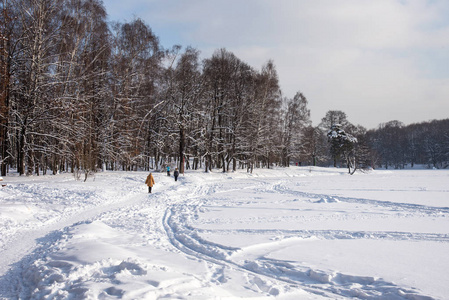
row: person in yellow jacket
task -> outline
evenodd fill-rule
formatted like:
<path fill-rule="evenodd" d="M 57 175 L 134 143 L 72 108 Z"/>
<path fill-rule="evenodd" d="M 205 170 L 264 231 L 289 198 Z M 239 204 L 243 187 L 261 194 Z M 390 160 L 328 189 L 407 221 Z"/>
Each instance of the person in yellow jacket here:
<path fill-rule="evenodd" d="M 145 180 L 145 184 L 148 186 L 149 190 L 148 193 L 151 193 L 153 185 L 155 184 L 154 178 L 151 172 L 147 177 L 146 182 Z"/>

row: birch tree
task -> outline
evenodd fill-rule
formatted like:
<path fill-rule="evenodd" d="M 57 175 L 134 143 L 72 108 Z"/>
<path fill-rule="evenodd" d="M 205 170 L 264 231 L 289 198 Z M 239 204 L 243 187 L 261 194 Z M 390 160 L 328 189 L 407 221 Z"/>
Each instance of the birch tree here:
<path fill-rule="evenodd" d="M 147 160 L 148 153 L 143 151 L 148 137 L 148 113 L 157 104 L 156 93 L 156 86 L 160 73 L 160 66 L 162 55 L 158 39 L 154 34 L 149 26 L 140 19 L 136 19 L 129 23 L 121 24 L 117 23 L 114 27 L 112 66 L 112 108 L 107 116 L 108 122 L 107 126 L 109 133 L 105 138 L 115 150 L 115 158 L 122 162 L 122 169 L 128 169 Z M 142 124 L 146 125 L 143 129 Z"/>
<path fill-rule="evenodd" d="M 281 96 L 277 73 L 273 61 L 268 61 L 262 68 L 261 72 L 256 75 L 254 94 L 249 105 L 248 116 L 245 121 L 246 133 L 246 138 L 248 139 L 247 166 L 247 170 L 252 173 L 255 166 L 261 164 L 268 167 L 270 166 L 270 156 L 276 151 L 275 148 L 279 148 L 280 142 L 280 124 L 279 120 L 281 103 Z"/>
<path fill-rule="evenodd" d="M 202 84 L 202 78 L 200 70 L 199 51 L 189 46 L 181 56 L 174 71 L 174 83 L 172 87 L 171 96 L 172 109 L 173 113 L 170 119 L 172 123 L 178 132 L 178 165 L 180 173 L 184 173 L 187 146 L 188 142 L 193 139 L 191 131 L 193 126 L 192 122 L 195 122 L 199 115 L 200 101 L 203 89 Z"/>
<path fill-rule="evenodd" d="M 290 158 L 300 159 L 300 154 L 302 139 L 305 128 L 311 124 L 310 117 L 310 111 L 307 107 L 308 102 L 306 98 L 302 93 L 298 92 L 293 99 L 289 100 L 288 99 L 285 117 L 285 125 L 283 130 L 282 157 L 282 164 L 288 167 L 290 163 Z"/>
<path fill-rule="evenodd" d="M 18 170 L 20 174 L 24 174 L 27 165 L 27 173 L 39 173 L 39 134 L 43 122 L 50 117 L 45 106 L 53 89 L 52 77 L 56 36 L 59 30 L 58 23 L 54 17 L 60 9 L 60 3 L 48 0 L 19 0 L 14 3 L 18 12 L 17 17 L 21 27 L 17 44 L 18 50 L 15 59 L 16 66 L 15 85 L 12 102 L 13 125 L 17 142 L 17 150 Z"/>

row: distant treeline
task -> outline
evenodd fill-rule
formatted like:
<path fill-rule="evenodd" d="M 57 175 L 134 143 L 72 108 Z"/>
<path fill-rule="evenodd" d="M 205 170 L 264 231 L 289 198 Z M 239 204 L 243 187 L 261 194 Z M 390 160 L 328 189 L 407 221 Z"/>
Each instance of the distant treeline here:
<path fill-rule="evenodd" d="M 381 124 L 376 130 L 371 130 L 367 132 L 365 138 L 373 152 L 372 160 L 373 166 L 377 166 L 397 168 L 412 167 L 416 164 L 423 164 L 431 168 L 447 168 L 449 165 L 449 118 L 442 120 L 437 120 L 404 126 L 404 124 L 398 121 L 392 121 L 385 124 Z"/>
<path fill-rule="evenodd" d="M 178 165 L 182 172 L 183 167 L 208 170 L 219 168 L 224 171 L 245 168 L 250 172 L 256 167 L 287 166 L 291 164 L 314 165 L 350 165 L 354 168 L 383 166 L 400 168 L 408 164 L 422 163 L 436 167 L 448 167 L 448 120 L 406 126 L 395 121 L 382 125 L 377 130 L 367 131 L 363 127 L 350 125 L 342 111 L 329 111 L 318 127 L 312 127 L 306 98 L 300 91 L 292 98 L 285 98 L 280 90 L 275 64 L 270 60 L 257 71 L 225 49 L 219 49 L 209 58 L 201 60 L 199 50 L 189 47 L 174 46 L 170 49 L 163 49 L 151 28 L 140 19 L 125 23 L 108 23 L 105 8 L 100 0 L 61 1 L 47 0 L 10 0 L 1 2 L 0 32 L 0 160 L 2 176 L 12 167 L 22 174 L 58 173 L 62 171 L 87 174 L 101 169 L 116 170 L 141 170 L 158 169 L 167 164 Z M 336 136 L 327 135 L 331 128 L 338 128 Z"/>

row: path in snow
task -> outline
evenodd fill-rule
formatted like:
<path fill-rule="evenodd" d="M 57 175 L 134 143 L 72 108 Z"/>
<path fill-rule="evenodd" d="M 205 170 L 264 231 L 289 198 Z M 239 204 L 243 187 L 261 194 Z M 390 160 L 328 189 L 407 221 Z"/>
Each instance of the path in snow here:
<path fill-rule="evenodd" d="M 275 172 L 275 176 L 256 176 L 245 174 L 213 174 L 191 173 L 176 183 L 170 178 L 156 173 L 155 194 L 148 195 L 143 184 L 146 173 L 99 173 L 94 181 L 83 183 L 66 180 L 30 180 L 24 184 L 13 178 L 9 193 L 0 192 L 7 199 L 0 204 L 14 212 L 24 207 L 34 213 L 18 221 L 3 217 L 0 260 L 0 299 L 29 298 L 81 299 L 86 297 L 103 299 L 168 298 L 190 299 L 275 297 L 279 299 L 336 299 L 348 297 L 406 299 L 430 299 L 431 291 L 423 291 L 413 286 L 416 282 L 386 274 L 377 274 L 383 270 L 364 265 L 362 253 L 371 253 L 367 259 L 375 258 L 377 250 L 387 247 L 398 249 L 420 246 L 423 252 L 436 249 L 442 253 L 448 249 L 449 236 L 447 230 L 449 208 L 444 205 L 399 202 L 377 194 L 373 197 L 354 197 L 355 188 L 347 192 L 348 196 L 314 187 L 320 181 L 291 173 Z M 356 261 L 346 262 L 333 254 L 338 250 L 344 254 L 354 252 Z M 358 194 L 385 192 L 390 197 L 387 189 L 363 188 Z M 427 188 L 419 191 L 448 194 L 448 190 Z M 435 273 L 434 284 L 439 287 L 444 271 Z M 339 181 L 358 177 L 330 176 Z M 437 299 L 442 293 L 441 288 L 432 295 Z M 443 267 L 449 267 L 447 259 L 440 262 Z"/>

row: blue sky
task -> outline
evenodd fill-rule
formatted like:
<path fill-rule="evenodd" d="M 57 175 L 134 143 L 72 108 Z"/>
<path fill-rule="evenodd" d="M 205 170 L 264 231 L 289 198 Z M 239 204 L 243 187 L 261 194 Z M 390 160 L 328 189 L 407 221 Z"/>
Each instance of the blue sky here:
<path fill-rule="evenodd" d="M 169 48 L 175 44 L 197 47 L 205 58 L 211 56 L 214 50 L 224 47 L 258 70 L 271 58 L 275 63 L 284 96 L 292 98 L 297 91 L 301 91 L 308 99 L 314 126 L 318 124 L 328 110 L 341 110 L 346 113 L 350 122 L 374 129 L 381 123 L 398 120 L 407 124 L 437 119 L 449 118 L 449 1 L 443 0 L 281 0 L 103 0 L 111 21 L 130 21 L 137 17 L 145 21 L 159 38 L 164 48 Z"/>

